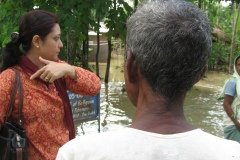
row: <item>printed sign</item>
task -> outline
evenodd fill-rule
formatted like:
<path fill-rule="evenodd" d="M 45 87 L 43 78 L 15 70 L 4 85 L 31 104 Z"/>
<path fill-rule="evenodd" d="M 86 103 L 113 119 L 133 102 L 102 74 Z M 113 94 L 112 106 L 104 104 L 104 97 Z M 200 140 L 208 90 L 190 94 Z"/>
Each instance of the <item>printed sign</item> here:
<path fill-rule="evenodd" d="M 95 96 L 84 96 L 70 92 L 68 92 L 68 96 L 69 96 L 70 103 L 72 107 L 73 118 L 75 122 L 83 122 L 92 120 L 96 120 L 99 119 L 99 113 L 100 109 L 99 100 L 99 94 Z"/>

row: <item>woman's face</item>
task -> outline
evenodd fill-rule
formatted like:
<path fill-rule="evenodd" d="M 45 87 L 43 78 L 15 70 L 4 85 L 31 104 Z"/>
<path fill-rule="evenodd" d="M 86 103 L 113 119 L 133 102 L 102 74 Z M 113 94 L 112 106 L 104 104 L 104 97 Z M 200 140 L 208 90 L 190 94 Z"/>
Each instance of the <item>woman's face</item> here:
<path fill-rule="evenodd" d="M 40 53 L 39 57 L 40 56 L 46 59 L 54 61 L 58 61 L 59 58 L 58 57 L 60 50 L 63 46 L 62 42 L 60 38 L 61 30 L 59 24 L 55 24 L 53 28 L 52 27 L 52 32 L 49 33 L 45 38 L 45 39 L 40 41 L 40 47 L 39 45 Z"/>
<path fill-rule="evenodd" d="M 236 63 L 236 70 L 239 75 L 240 75 L 240 58 L 239 58 Z"/>

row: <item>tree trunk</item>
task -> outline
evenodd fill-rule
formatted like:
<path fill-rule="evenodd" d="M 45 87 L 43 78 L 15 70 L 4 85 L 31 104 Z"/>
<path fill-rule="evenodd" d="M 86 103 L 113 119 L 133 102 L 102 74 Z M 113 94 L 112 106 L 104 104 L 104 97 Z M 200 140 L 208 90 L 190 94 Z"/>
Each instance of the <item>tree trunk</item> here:
<path fill-rule="evenodd" d="M 83 50 L 82 55 L 82 66 L 83 68 L 88 69 L 88 54 L 89 44 L 88 43 L 89 39 L 88 32 L 88 28 L 87 26 L 84 32 L 84 33 L 86 37 L 86 38 L 83 42 L 82 48 L 83 46 L 82 52 Z"/>
<path fill-rule="evenodd" d="M 111 40 L 108 40 L 108 54 L 107 63 L 105 77 L 105 83 L 108 83 L 109 81 L 109 74 L 110 68 L 111 56 L 111 52 L 112 48 L 111 45 Z"/>
<path fill-rule="evenodd" d="M 99 32 L 101 26 L 100 25 L 100 18 L 98 14 L 97 16 L 97 24 L 99 27 L 97 30 L 97 43 L 96 58 L 96 73 L 98 77 L 99 75 L 99 49 L 100 43 L 99 34 L 100 30 Z"/>
<path fill-rule="evenodd" d="M 233 19 L 232 24 L 232 33 L 231 46 L 230 50 L 229 63 L 229 73 L 232 73 L 233 69 L 233 60 L 235 55 L 234 54 L 235 50 L 233 49 L 235 49 L 235 45 L 236 33 L 237 25 L 239 14 L 240 9 L 240 5 L 239 3 L 237 7 L 235 7 L 235 2 L 233 5 L 233 16 L 231 17 L 233 17 L 232 21 Z"/>
<path fill-rule="evenodd" d="M 219 26 L 219 18 L 220 14 L 219 16 L 220 9 L 220 5 L 221 7 L 220 2 L 222 1 L 218 0 L 217 14 L 216 16 L 217 20 L 216 21 L 216 25 Z"/>
<path fill-rule="evenodd" d="M 134 0 L 134 7 L 135 9 L 138 5 L 138 0 Z"/>
<path fill-rule="evenodd" d="M 202 6 L 202 0 L 198 0 L 198 6 L 201 10 Z"/>

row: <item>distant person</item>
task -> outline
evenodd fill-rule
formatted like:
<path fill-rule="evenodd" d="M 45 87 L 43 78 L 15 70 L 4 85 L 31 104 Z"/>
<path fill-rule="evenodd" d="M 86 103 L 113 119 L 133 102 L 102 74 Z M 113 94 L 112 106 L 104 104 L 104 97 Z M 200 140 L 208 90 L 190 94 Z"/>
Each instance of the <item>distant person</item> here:
<path fill-rule="evenodd" d="M 240 56 L 237 56 L 234 62 L 234 72 L 232 76 L 225 84 L 223 93 L 224 95 L 224 104 L 223 102 L 224 109 L 226 112 L 231 121 L 231 123 L 227 125 L 224 129 L 224 137 L 227 139 L 234 140 L 240 143 Z"/>
<path fill-rule="evenodd" d="M 75 138 L 75 130 L 69 101 L 66 90 L 68 90 L 83 95 L 94 95 L 99 92 L 101 83 L 99 78 L 94 74 L 82 68 L 70 65 L 67 63 L 61 61 L 58 57 L 63 44 L 60 38 L 61 32 L 57 16 L 50 12 L 39 10 L 34 10 L 25 14 L 21 19 L 19 26 L 19 31 L 12 34 L 12 39 L 6 46 L 3 51 L 3 63 L 1 67 L 0 82 L 0 127 L 3 123 L 7 113 L 12 86 L 15 76 L 14 68 L 20 72 L 20 76 L 22 80 L 24 95 L 22 113 L 23 111 L 23 126 L 26 131 L 28 142 L 28 160 L 55 160 L 59 147 L 71 139 Z M 16 118 L 18 113 L 17 100 L 12 117 Z"/>
<path fill-rule="evenodd" d="M 217 137 L 201 130 L 188 123 L 184 115 L 183 108 L 184 101 L 187 91 L 204 75 L 211 47 L 211 29 L 206 15 L 196 6 L 182 0 L 156 0 L 145 4 L 137 9 L 135 13 L 127 20 L 127 58 L 125 64 L 125 76 L 126 90 L 129 98 L 136 107 L 136 114 L 131 126 L 122 130 L 105 132 L 98 135 L 90 135 L 82 136 L 71 141 L 60 148 L 57 156 L 57 160 L 240 160 L 240 145 L 236 142 Z"/>

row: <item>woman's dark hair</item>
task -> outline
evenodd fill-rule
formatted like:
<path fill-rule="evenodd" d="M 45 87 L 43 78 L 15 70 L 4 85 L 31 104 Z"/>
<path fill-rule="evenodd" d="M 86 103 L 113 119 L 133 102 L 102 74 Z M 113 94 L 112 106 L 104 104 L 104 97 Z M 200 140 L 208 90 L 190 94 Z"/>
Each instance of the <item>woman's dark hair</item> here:
<path fill-rule="evenodd" d="M 2 62 L 1 71 L 5 70 L 6 69 L 19 63 L 21 56 L 27 52 L 28 52 L 31 47 L 31 45 L 32 39 L 34 35 L 39 35 L 42 40 L 51 32 L 54 25 L 59 23 L 57 16 L 52 13 L 46 11 L 40 10 L 34 10 L 27 12 L 21 19 L 19 25 L 19 29 L 18 33 L 16 32 L 12 33 L 10 42 L 5 45 L 7 46 L 3 49 L 2 56 Z"/>

